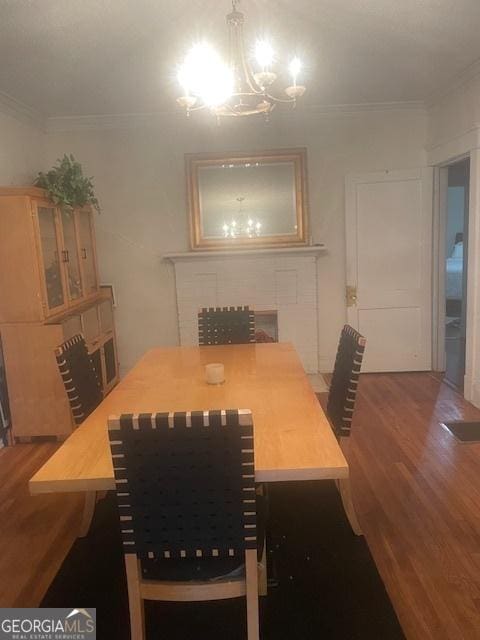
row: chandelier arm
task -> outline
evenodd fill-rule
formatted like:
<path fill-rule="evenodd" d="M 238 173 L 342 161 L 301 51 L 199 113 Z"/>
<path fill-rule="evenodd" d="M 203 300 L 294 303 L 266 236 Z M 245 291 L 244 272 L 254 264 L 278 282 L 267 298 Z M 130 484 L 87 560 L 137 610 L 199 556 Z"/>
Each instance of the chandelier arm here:
<path fill-rule="evenodd" d="M 186 110 L 189 112 L 195 111 L 202 110 L 207 108 L 207 105 L 203 103 L 199 105 L 197 105 Z"/>
<path fill-rule="evenodd" d="M 264 90 L 258 86 L 254 79 L 253 74 L 247 61 L 246 60 L 245 56 L 243 42 L 242 38 L 241 51 L 240 53 L 242 66 L 246 80 L 247 84 L 251 90 L 255 95 L 264 95 Z"/>
<path fill-rule="evenodd" d="M 258 97 L 260 94 L 263 98 L 266 95 L 262 92 L 259 92 L 254 91 L 250 92 L 237 92 L 232 94 L 230 98 L 234 98 L 239 97 L 237 98 L 246 97 L 251 97 L 253 96 Z"/>
<path fill-rule="evenodd" d="M 279 98 L 269 93 L 264 92 L 260 92 L 260 96 L 264 97 L 267 101 L 271 101 L 273 103 L 291 103 L 296 101 L 296 98 Z M 259 94 L 258 92 L 239 92 L 232 94 L 232 98 L 239 97 L 239 98 L 243 97 L 247 97 L 258 96 Z"/>
<path fill-rule="evenodd" d="M 248 86 L 255 95 L 264 95 L 264 90 L 258 86 L 253 77 L 253 75 L 245 58 L 244 55 L 243 45 L 242 44 L 241 59 L 242 67 L 244 72 L 245 78 Z"/>
<path fill-rule="evenodd" d="M 296 98 L 278 98 L 268 93 L 265 93 L 265 98 L 275 103 L 291 103 L 296 102 Z"/>
<path fill-rule="evenodd" d="M 243 33 L 243 14 L 241 20 L 233 20 L 229 22 L 230 28 L 230 51 L 231 63 L 234 63 L 236 57 L 240 65 L 239 71 L 243 73 L 243 79 L 249 89 L 256 95 L 263 95 L 263 90 L 257 84 L 254 79 L 253 74 L 246 60 Z M 237 93 L 241 95 L 242 91 Z"/>

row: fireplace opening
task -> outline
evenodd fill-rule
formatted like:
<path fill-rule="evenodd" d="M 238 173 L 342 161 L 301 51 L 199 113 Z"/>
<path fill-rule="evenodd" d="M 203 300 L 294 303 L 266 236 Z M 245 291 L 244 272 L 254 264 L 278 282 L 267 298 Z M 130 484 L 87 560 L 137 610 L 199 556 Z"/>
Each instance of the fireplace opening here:
<path fill-rule="evenodd" d="M 263 311 L 254 311 L 255 319 L 255 338 L 257 343 L 265 343 L 278 342 L 278 315 L 276 310 L 267 310 Z"/>

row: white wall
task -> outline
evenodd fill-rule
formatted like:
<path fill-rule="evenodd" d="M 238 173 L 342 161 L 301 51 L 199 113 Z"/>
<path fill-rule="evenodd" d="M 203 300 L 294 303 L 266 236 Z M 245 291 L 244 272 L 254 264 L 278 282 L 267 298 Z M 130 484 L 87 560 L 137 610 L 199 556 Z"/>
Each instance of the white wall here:
<path fill-rule="evenodd" d="M 429 106 L 428 113 L 427 148 L 429 152 L 430 164 L 438 164 L 447 160 L 461 155 L 473 147 L 477 146 L 478 136 L 478 127 L 480 120 L 480 69 L 477 69 L 477 74 L 472 77 L 460 79 L 456 85 L 433 100 Z"/>
<path fill-rule="evenodd" d="M 345 273 L 344 180 L 347 173 L 423 166 L 426 162 L 425 148 L 426 118 L 422 110 L 385 110 L 376 111 L 317 113 L 300 111 L 288 116 L 274 114 L 270 123 L 237 120 L 219 125 L 209 120 L 171 116 L 160 121 L 122 121 L 113 128 L 102 127 L 83 130 L 51 132 L 48 136 L 45 169 L 65 152 L 72 153 L 83 163 L 87 174 L 94 176 L 103 212 L 96 219 L 101 281 L 114 283 L 118 298 L 117 321 L 122 371 L 128 370 L 146 349 L 154 345 L 178 344 L 175 292 L 173 268 L 160 260 L 163 253 L 188 250 L 188 229 L 185 192 L 184 153 L 189 152 L 243 150 L 306 146 L 308 150 L 311 234 L 314 242 L 326 242 L 329 252 L 318 260 L 319 326 L 319 358 L 321 370 L 331 370 L 337 345 L 339 331 L 346 318 L 344 299 Z M 62 127 L 69 126 L 68 119 L 61 122 Z"/>
<path fill-rule="evenodd" d="M 0 186 L 21 185 L 30 185 L 38 172 L 43 167 L 44 145 L 44 134 L 39 127 L 0 112 Z"/>

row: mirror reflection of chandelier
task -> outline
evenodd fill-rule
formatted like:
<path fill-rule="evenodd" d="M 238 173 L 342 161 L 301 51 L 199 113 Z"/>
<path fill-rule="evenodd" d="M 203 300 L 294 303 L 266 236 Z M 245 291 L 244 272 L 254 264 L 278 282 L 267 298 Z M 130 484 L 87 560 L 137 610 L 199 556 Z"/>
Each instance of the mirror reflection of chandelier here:
<path fill-rule="evenodd" d="M 224 62 L 214 49 L 204 41 L 193 46 L 178 69 L 178 79 L 185 93 L 176 100 L 186 111 L 187 115 L 192 111 L 208 108 L 217 116 L 245 116 L 263 114 L 266 118 L 278 103 L 288 103 L 294 106 L 297 99 L 305 94 L 305 86 L 297 84 L 297 79 L 302 67 L 301 62 L 296 56 L 291 59 L 288 69 L 293 83 L 284 89 L 285 97 L 280 97 L 271 92 L 271 88 L 277 77 L 272 68 L 275 57 L 272 47 L 268 40 L 257 40 L 254 51 L 255 71 L 245 53 L 243 34 L 244 15 L 236 9 L 239 0 L 232 0 L 232 11 L 226 18 L 229 31 L 229 62 Z"/>
<path fill-rule="evenodd" d="M 232 219 L 229 223 L 224 223 L 222 227 L 224 237 L 235 239 L 233 238 L 246 237 L 251 238 L 260 236 L 262 231 L 262 223 L 257 219 L 243 212 L 242 207 L 245 197 L 239 195 L 236 199 L 239 204 L 237 217 Z"/>

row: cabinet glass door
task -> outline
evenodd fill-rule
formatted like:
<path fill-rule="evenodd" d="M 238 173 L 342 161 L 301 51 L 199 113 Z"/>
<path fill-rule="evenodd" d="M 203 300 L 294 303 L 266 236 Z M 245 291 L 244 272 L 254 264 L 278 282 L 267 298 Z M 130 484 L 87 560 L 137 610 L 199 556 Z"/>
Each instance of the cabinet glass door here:
<path fill-rule="evenodd" d="M 60 257 L 60 248 L 58 232 L 56 221 L 56 210 L 52 207 L 37 206 L 37 210 L 42 260 L 42 266 L 44 275 L 46 294 L 46 302 L 50 310 L 58 309 L 64 306 L 65 302 Z"/>
<path fill-rule="evenodd" d="M 89 295 L 96 292 L 98 288 L 93 230 L 91 216 L 91 212 L 87 210 L 78 210 L 77 215 L 79 233 L 80 247 L 85 295 Z"/>
<path fill-rule="evenodd" d="M 80 266 L 74 217 L 73 211 L 66 210 L 62 210 L 61 214 L 65 254 L 65 261 L 67 290 L 70 300 L 77 300 L 83 296 L 80 272 Z"/>

